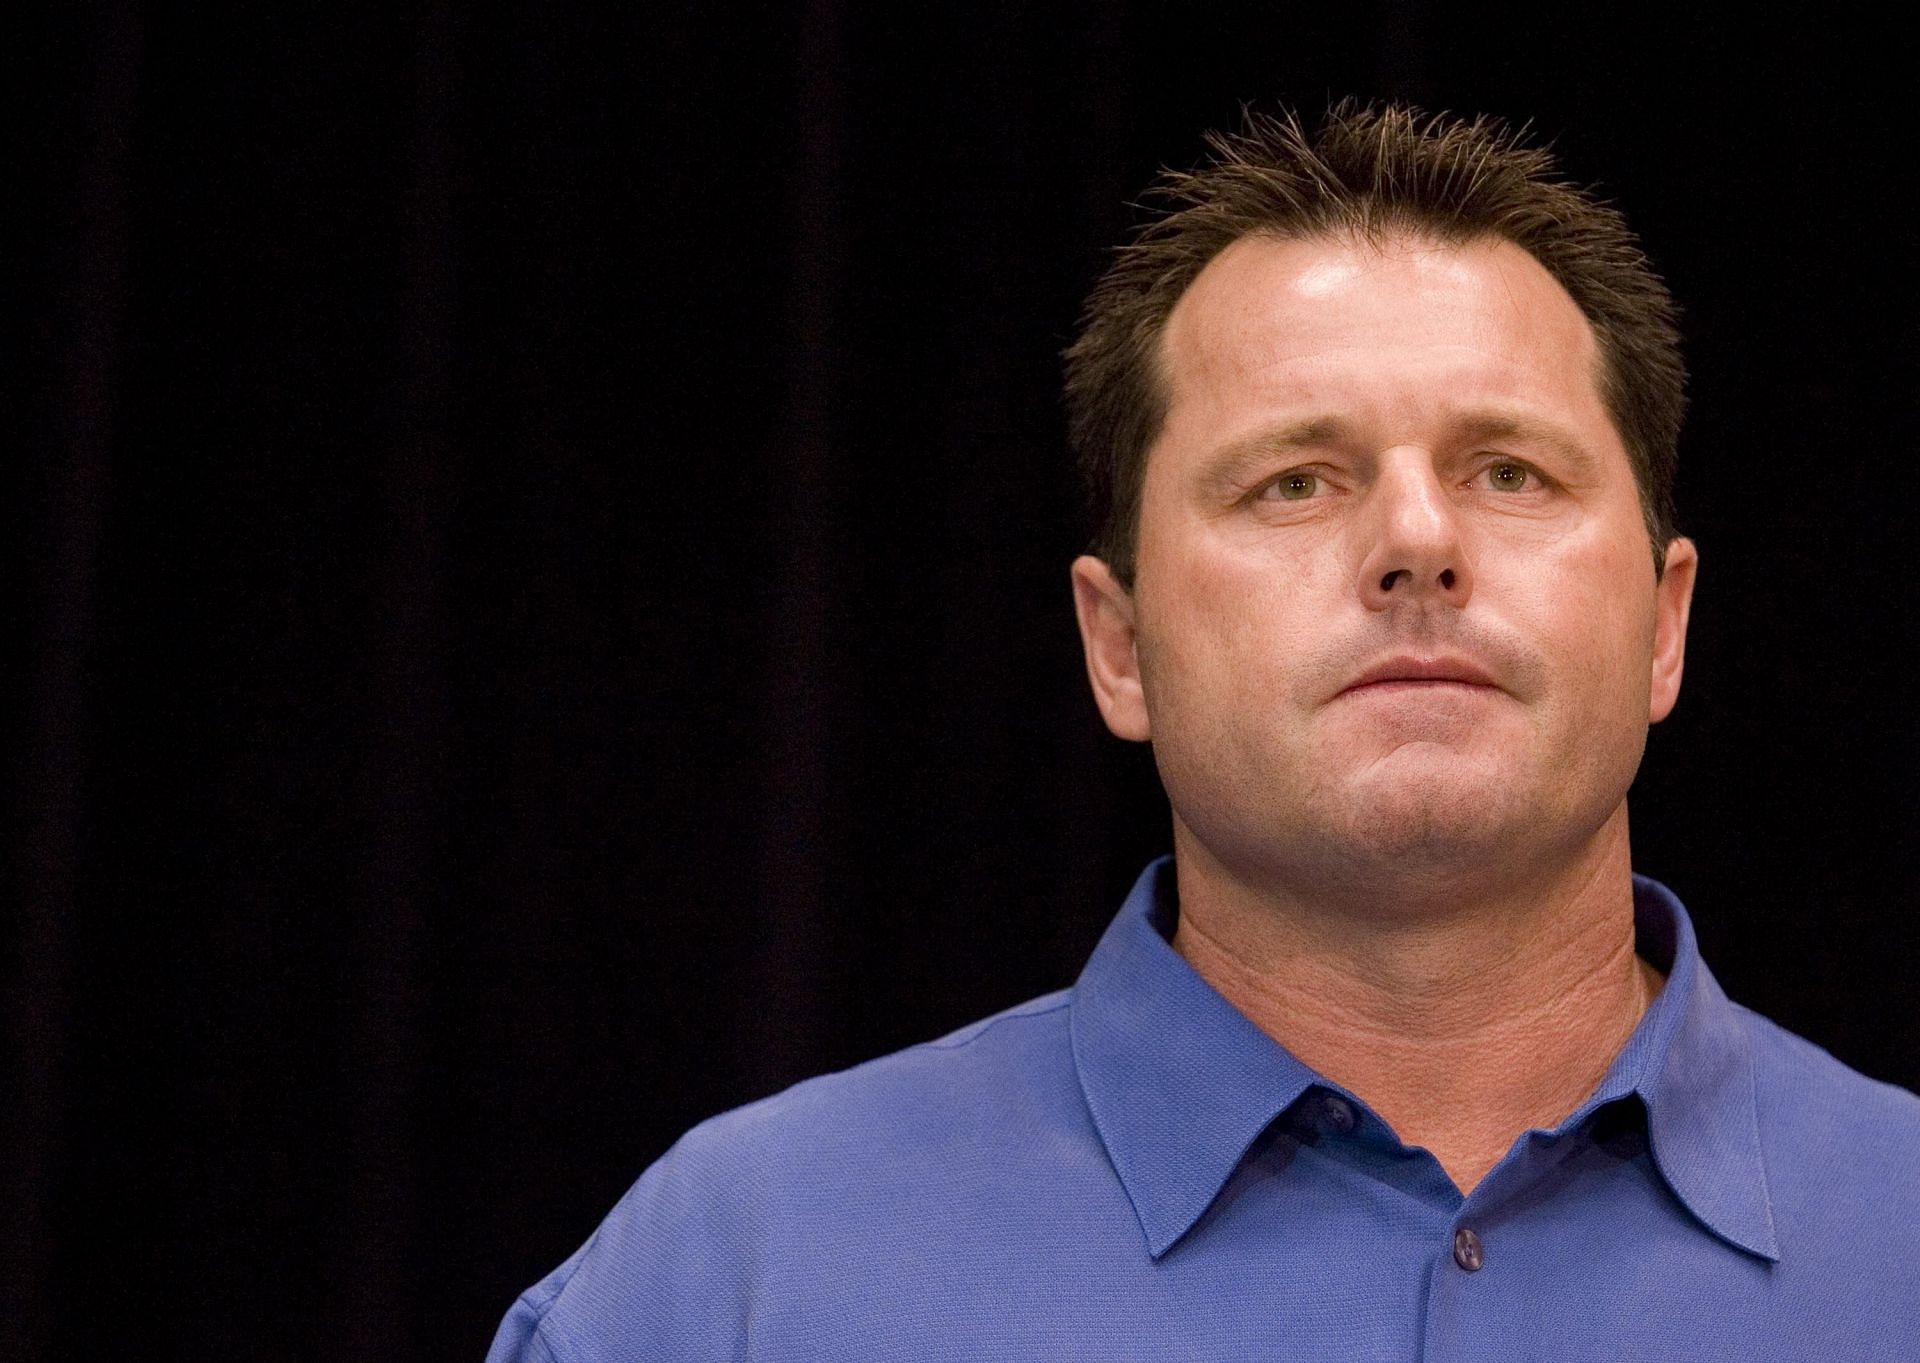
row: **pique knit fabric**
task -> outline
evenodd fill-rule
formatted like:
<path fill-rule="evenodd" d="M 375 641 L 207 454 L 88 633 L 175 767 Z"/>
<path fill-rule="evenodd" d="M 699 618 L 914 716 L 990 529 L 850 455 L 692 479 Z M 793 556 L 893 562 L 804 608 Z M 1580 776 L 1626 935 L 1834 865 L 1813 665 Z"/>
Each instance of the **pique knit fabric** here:
<path fill-rule="evenodd" d="M 651 1167 L 579 1251 L 512 1305 L 489 1362 L 960 1360 L 1457 1360 L 1461 1362 L 1920 1360 L 1920 1098 L 1853 1072 L 1824 1052 L 1727 999 L 1701 959 L 1685 909 L 1663 885 L 1635 877 L 1637 950 L 1669 978 L 1591 1097 L 1555 1129 L 1528 1131 L 1465 1198 L 1429 1152 L 1406 1144 L 1359 1098 L 1296 1060 L 1206 984 L 1169 945 L 1178 911 L 1170 859 L 1148 866 L 1075 984 L 929 1043 L 794 1088 L 697 1126 Z"/>

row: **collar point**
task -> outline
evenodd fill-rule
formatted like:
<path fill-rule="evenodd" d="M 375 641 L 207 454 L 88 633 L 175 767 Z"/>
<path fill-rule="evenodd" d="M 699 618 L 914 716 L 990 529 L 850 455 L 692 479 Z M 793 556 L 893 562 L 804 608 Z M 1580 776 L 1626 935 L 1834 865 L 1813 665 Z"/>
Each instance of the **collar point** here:
<path fill-rule="evenodd" d="M 1749 1227 L 1744 1227 L 1707 1223 L 1715 1235 L 1732 1246 L 1770 1263 L 1778 1263 L 1781 1257 L 1777 1236 L 1770 1215 L 1762 1223 Z"/>
<path fill-rule="evenodd" d="M 1187 1237 L 1200 1218 L 1200 1214 L 1189 1215 L 1173 1208 L 1163 1207 L 1157 1209 L 1139 1205 L 1137 1201 L 1134 1210 L 1146 1251 L 1153 1261 L 1158 1262 Z"/>

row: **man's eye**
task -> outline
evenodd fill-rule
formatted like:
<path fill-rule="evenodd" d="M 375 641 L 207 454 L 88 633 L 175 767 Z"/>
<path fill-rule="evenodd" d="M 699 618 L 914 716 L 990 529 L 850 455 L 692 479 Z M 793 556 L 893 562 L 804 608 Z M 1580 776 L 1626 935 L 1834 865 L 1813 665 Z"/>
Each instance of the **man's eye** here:
<path fill-rule="evenodd" d="M 1318 480 L 1314 474 L 1303 472 L 1291 472 L 1281 476 L 1268 486 L 1273 495 L 1286 500 L 1300 500 L 1310 498 L 1318 488 Z"/>
<path fill-rule="evenodd" d="M 1509 491 L 1517 491 L 1523 488 L 1529 483 L 1530 471 L 1520 464 L 1509 462 L 1500 462 L 1489 467 L 1485 473 L 1491 484 L 1496 490 Z"/>

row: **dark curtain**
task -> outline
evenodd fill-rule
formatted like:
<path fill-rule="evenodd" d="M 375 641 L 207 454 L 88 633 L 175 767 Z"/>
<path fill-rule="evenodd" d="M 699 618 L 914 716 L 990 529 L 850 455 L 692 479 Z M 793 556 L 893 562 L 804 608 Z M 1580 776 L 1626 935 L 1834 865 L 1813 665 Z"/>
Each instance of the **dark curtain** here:
<path fill-rule="evenodd" d="M 478 1359 L 510 1298 L 570 1252 L 641 1169 L 701 1117 L 1068 983 L 1135 872 L 1168 838 L 1149 755 L 1107 738 L 1086 695 L 1066 583 L 1082 535 L 1056 391 L 1079 302 L 1157 165 L 1190 163 L 1244 100 L 1306 107 L 1352 92 L 1525 120 L 1629 211 L 1684 304 L 1695 379 L 1680 504 L 1705 558 L 1682 708 L 1655 736 L 1634 803 L 1638 863 L 1683 894 L 1728 991 L 1879 1078 L 1919 1085 L 1913 762 L 1913 260 L 1905 86 L 1890 33 L 1627 24 L 1554 6 L 1517 28 L 1423 4 L 861 6 L 809 0 L 766 6 L 72 6 L 10 15 L 8 254 L 8 766 L 2 1357 Z"/>

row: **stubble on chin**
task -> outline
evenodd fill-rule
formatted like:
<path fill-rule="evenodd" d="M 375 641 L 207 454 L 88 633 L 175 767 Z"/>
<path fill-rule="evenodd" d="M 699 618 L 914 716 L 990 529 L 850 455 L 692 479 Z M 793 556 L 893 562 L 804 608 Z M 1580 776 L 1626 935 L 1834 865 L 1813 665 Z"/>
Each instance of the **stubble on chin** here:
<path fill-rule="evenodd" d="M 1418 913 L 1424 904 L 1440 907 L 1526 878 L 1568 849 L 1546 845 L 1568 822 L 1569 811 L 1547 807 L 1549 783 L 1486 755 L 1401 752 L 1371 763 L 1343 765 L 1324 752 L 1296 764 L 1281 763 L 1266 780 L 1247 774 L 1207 793 L 1170 772 L 1169 792 L 1190 838 L 1197 839 L 1228 874 L 1255 891 L 1280 891 L 1285 897 L 1344 904 L 1355 912 Z M 1212 764 L 1210 773 L 1217 781 L 1224 767 Z"/>
<path fill-rule="evenodd" d="M 1292 872 L 1317 884 L 1331 896 L 1398 915 L 1458 907 L 1462 899 L 1492 899 L 1550 879 L 1580 861 L 1624 803 L 1632 767 L 1566 753 L 1552 760 L 1539 751 L 1523 754 L 1497 748 L 1477 754 L 1404 753 L 1340 782 L 1327 770 L 1301 794 L 1302 812 L 1282 834 Z"/>

